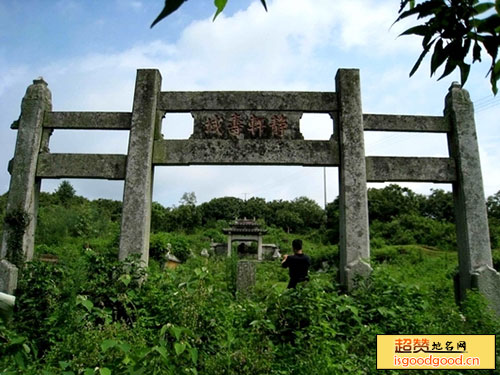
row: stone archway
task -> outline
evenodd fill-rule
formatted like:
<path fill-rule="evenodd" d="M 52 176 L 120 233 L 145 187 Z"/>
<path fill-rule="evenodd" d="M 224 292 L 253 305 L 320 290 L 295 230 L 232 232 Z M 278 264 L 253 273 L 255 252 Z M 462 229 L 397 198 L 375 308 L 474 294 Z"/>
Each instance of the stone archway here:
<path fill-rule="evenodd" d="M 453 184 L 459 251 L 458 295 L 463 300 L 467 289 L 476 285 L 500 315 L 500 274 L 493 269 L 487 219 L 473 109 L 468 93 L 457 84 L 452 85 L 447 96 L 444 116 L 415 116 L 362 114 L 359 71 L 355 69 L 341 69 L 336 73 L 336 92 L 161 92 L 161 74 L 155 69 L 138 70 L 132 112 L 53 112 L 51 104 L 51 94 L 44 80 L 35 80 L 23 98 L 20 118 L 11 127 L 18 130 L 15 155 L 10 165 L 11 178 L 6 213 L 18 211 L 30 218 L 24 228 L 18 228 L 5 224 L 0 257 L 0 291 L 14 292 L 17 280 L 17 269 L 7 259 L 12 252 L 9 238 L 21 234 L 17 249 L 27 261 L 32 258 L 37 214 L 37 200 L 41 178 L 96 178 L 125 180 L 119 258 L 123 260 L 130 254 L 139 253 L 144 263 L 148 263 L 153 170 L 155 166 L 204 165 L 289 165 L 339 167 L 340 213 L 340 281 L 349 290 L 355 287 L 356 276 L 365 277 L 371 273 L 366 182 L 405 181 L 449 183 Z M 449 141 L 449 157 L 371 157 L 364 154 L 364 134 L 365 130 L 378 131 L 432 132 L 446 133 Z M 48 146 L 53 129 L 130 130 L 128 153 L 124 155 L 50 153 Z M 328 113 L 333 119 L 331 139 L 324 141 L 304 140 L 300 132 L 299 121 L 303 113 Z M 190 139 L 180 140 L 163 139 L 160 129 L 162 115 L 169 112 L 191 113 L 194 119 L 194 130 Z"/>

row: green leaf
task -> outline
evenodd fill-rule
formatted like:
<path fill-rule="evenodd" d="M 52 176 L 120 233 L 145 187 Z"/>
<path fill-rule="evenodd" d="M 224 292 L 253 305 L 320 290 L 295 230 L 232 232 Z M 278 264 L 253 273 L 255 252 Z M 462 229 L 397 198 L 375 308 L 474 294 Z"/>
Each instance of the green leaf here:
<path fill-rule="evenodd" d="M 417 60 L 415 64 L 410 72 L 409 76 L 411 77 L 418 69 L 423 59 L 429 51 L 429 49 L 425 49 L 425 47 L 423 51 Z"/>
<path fill-rule="evenodd" d="M 172 13 L 176 11 L 186 0 L 165 0 L 165 5 L 162 11 L 161 12 L 153 22 L 150 27 L 151 28 L 155 25 L 160 21 L 168 16 Z"/>
<path fill-rule="evenodd" d="M 485 12 L 494 7 L 495 7 L 495 4 L 491 2 L 487 2 L 483 3 L 480 3 L 473 7 L 476 14 L 477 15 L 478 15 Z"/>
<path fill-rule="evenodd" d="M 99 369 L 100 373 L 100 375 L 111 375 L 111 370 L 105 367 Z"/>
<path fill-rule="evenodd" d="M 71 363 L 63 361 L 59 361 L 59 367 L 63 370 L 64 370 L 70 366 L 71 364 Z"/>
<path fill-rule="evenodd" d="M 477 62 L 475 61 L 481 62 L 481 51 L 482 49 L 479 43 L 475 42 L 474 44 L 473 51 L 473 62 Z"/>
<path fill-rule="evenodd" d="M 171 329 L 172 333 L 173 333 L 176 340 L 180 340 L 181 332 L 182 334 L 183 329 L 182 327 L 178 327 L 172 326 Z"/>
<path fill-rule="evenodd" d="M 182 343 L 176 343 L 174 344 L 174 348 L 177 356 L 183 353 L 186 348 L 186 344 Z"/>
<path fill-rule="evenodd" d="M 196 365 L 198 360 L 198 350 L 195 348 L 190 348 L 190 350 L 189 350 L 192 362 Z"/>
<path fill-rule="evenodd" d="M 85 299 L 80 302 L 85 308 L 86 308 L 88 312 L 92 312 L 91 311 L 94 306 L 94 305 L 91 300 Z"/>
<path fill-rule="evenodd" d="M 127 343 L 122 343 L 117 345 L 117 349 L 118 347 L 122 352 L 127 353 L 131 350 L 131 345 Z"/>
<path fill-rule="evenodd" d="M 500 61 L 497 61 L 494 66 L 492 66 L 490 73 L 491 74 L 490 79 L 492 90 L 495 96 L 498 92 L 497 82 L 500 78 Z"/>
<path fill-rule="evenodd" d="M 432 30 L 426 25 L 419 25 L 410 28 L 406 30 L 398 36 L 409 35 L 413 35 L 411 34 L 425 36 L 429 32 Z"/>
<path fill-rule="evenodd" d="M 106 351 L 111 348 L 115 347 L 117 345 L 117 341 L 109 339 L 104 341 L 103 341 L 101 345 L 101 349 L 104 351 Z"/>
<path fill-rule="evenodd" d="M 159 346 L 155 346 L 154 349 L 157 352 L 166 360 L 168 357 L 167 351 L 165 347 Z"/>
<path fill-rule="evenodd" d="M 485 36 L 483 40 L 483 44 L 488 53 L 492 58 L 492 59 L 496 59 L 498 52 L 499 44 L 499 40 L 497 40 L 497 38 L 490 36 Z"/>
<path fill-rule="evenodd" d="M 83 373 L 85 375 L 93 375 L 95 374 L 95 370 L 92 368 L 86 368 Z"/>
<path fill-rule="evenodd" d="M 215 21 L 216 17 L 223 11 L 227 3 L 227 0 L 214 0 L 214 5 L 216 6 L 217 10 L 213 18 L 213 21 Z"/>
<path fill-rule="evenodd" d="M 132 278 L 131 277 L 129 274 L 123 274 L 125 275 L 121 275 L 119 279 L 125 286 L 128 286 L 130 283 Z"/>
<path fill-rule="evenodd" d="M 464 63 L 463 62 L 459 64 L 459 66 L 461 74 L 461 85 L 464 86 L 468 78 L 470 71 L 470 64 Z"/>
<path fill-rule="evenodd" d="M 447 55 L 443 47 L 443 40 L 439 39 L 436 43 L 435 45 L 433 54 L 431 58 L 431 77 L 439 67 L 443 64 L 446 59 Z"/>
<path fill-rule="evenodd" d="M 484 19 L 479 19 L 478 22 L 477 27 L 477 31 L 480 33 L 486 33 L 491 34 L 491 30 L 496 30 L 500 25 L 500 17 L 498 14 L 494 14 Z"/>

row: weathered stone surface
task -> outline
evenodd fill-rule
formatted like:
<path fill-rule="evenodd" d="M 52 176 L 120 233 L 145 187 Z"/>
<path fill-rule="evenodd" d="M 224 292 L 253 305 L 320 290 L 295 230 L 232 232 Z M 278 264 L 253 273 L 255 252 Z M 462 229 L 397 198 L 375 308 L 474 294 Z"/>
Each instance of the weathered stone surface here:
<path fill-rule="evenodd" d="M 399 115 L 363 114 L 364 130 L 375 131 L 413 132 L 434 132 L 445 133 L 450 130 L 450 126 L 443 116 L 419 116 Z"/>
<path fill-rule="evenodd" d="M 243 293 L 247 293 L 251 291 L 255 284 L 256 278 L 256 263 L 253 261 L 242 260 L 238 261 L 237 268 L 237 280 L 236 285 L 237 291 Z"/>
<path fill-rule="evenodd" d="M 300 120 L 303 112 L 248 111 L 196 111 L 191 113 L 194 119 L 194 129 L 190 139 L 231 139 L 235 140 L 240 139 L 304 139 L 300 131 Z"/>
<path fill-rule="evenodd" d="M 490 306 L 495 313 L 500 316 L 500 273 L 494 269 L 488 266 L 484 266 L 474 271 L 473 275 L 476 280 L 478 290 L 485 296 L 488 301 Z"/>
<path fill-rule="evenodd" d="M 354 286 L 353 282 L 357 276 L 366 276 L 372 270 L 368 264 L 370 258 L 368 216 L 367 190 L 366 183 L 366 171 L 363 130 L 363 119 L 360 88 L 359 71 L 354 69 L 341 69 L 337 72 L 336 81 L 336 88 L 338 100 L 338 120 L 340 151 L 339 187 L 340 215 L 340 282 L 350 291 Z"/>
<path fill-rule="evenodd" d="M 0 318 L 4 320 L 4 321 L 8 321 L 10 320 L 12 316 L 16 298 L 12 295 L 0 292 Z"/>
<path fill-rule="evenodd" d="M 368 182 L 386 182 L 390 181 L 425 182 L 450 183 L 456 180 L 455 162 L 453 158 L 399 157 L 366 157 L 366 170 Z"/>
<path fill-rule="evenodd" d="M 114 180 L 124 180 L 127 155 L 106 154 L 55 154 L 41 153 L 38 158 L 37 177 L 42 178 L 94 178 Z"/>
<path fill-rule="evenodd" d="M 338 143 L 333 140 L 328 141 L 280 140 L 195 140 L 190 140 L 159 140 L 155 142 L 153 164 L 158 165 L 208 165 L 225 164 L 248 165 L 292 165 L 315 166 L 339 166 Z"/>
<path fill-rule="evenodd" d="M 157 116 L 157 101 L 161 85 L 161 74 L 156 70 L 138 70 L 135 90 L 129 142 L 123 203 L 119 258 L 121 260 L 134 253 L 139 253 L 147 266 L 149 257 L 149 245 L 153 173 L 152 157 L 153 153 L 153 145 Z"/>
<path fill-rule="evenodd" d="M 129 112 L 46 112 L 44 120 L 44 128 L 63 129 L 76 129 L 99 130 L 129 130 L 131 126 L 131 120 L 132 114 Z"/>
<path fill-rule="evenodd" d="M 457 180 L 453 185 L 453 191 L 455 202 L 455 209 L 457 240 L 459 255 L 459 294 L 463 298 L 467 289 L 471 288 L 471 274 L 481 274 L 488 268 L 493 268 L 486 208 L 475 125 L 473 107 L 468 92 L 455 83 L 450 89 L 446 99 L 445 116 L 452 126 L 452 130 L 449 134 L 450 155 L 456 159 Z M 496 281 L 496 293 L 500 292 L 500 282 Z M 487 277 L 488 281 L 494 283 L 495 278 Z M 487 290 L 493 290 L 495 286 L 488 286 Z"/>
<path fill-rule="evenodd" d="M 472 104 L 467 92 L 454 85 L 447 96 L 445 116 L 413 116 L 362 114 L 359 75 L 357 70 L 340 69 L 336 77 L 336 92 L 160 92 L 161 76 L 157 70 L 138 70 L 133 113 L 93 112 L 51 112 L 50 92 L 44 80 L 35 80 L 23 99 L 21 115 L 11 128 L 19 128 L 15 156 L 8 168 L 12 175 L 7 209 L 21 209 L 32 219 L 24 234 L 22 248 L 27 260 L 32 258 L 37 199 L 41 178 L 55 178 L 68 177 L 125 179 L 121 240 L 119 258 L 123 259 L 133 253 L 141 254 L 143 262 L 148 263 L 148 254 L 153 166 L 158 165 L 183 165 L 200 164 L 340 166 L 340 266 L 341 282 L 349 290 L 354 287 L 356 278 L 370 275 L 368 216 L 366 182 L 403 181 L 453 182 L 456 212 L 460 262 L 459 295 L 464 296 L 466 289 L 476 286 L 486 295 L 494 309 L 500 314 L 500 275 L 492 267 L 486 212 Z M 365 157 L 363 130 L 375 131 L 448 132 L 451 158 Z M 51 131 L 62 129 L 107 129 L 130 130 L 128 155 L 50 154 L 48 147 Z M 329 113 L 335 120 L 335 131 L 330 141 L 305 141 L 300 133 L 299 120 L 303 113 Z M 161 118 L 165 112 L 186 112 L 195 114 L 194 134 L 190 140 L 161 140 Z M 238 291 L 248 291 L 255 282 L 255 263 L 243 260 L 238 266 Z M 0 263 L 0 290 L 13 291 L 17 280 L 17 269 L 3 259 Z M 9 230 L 5 227 L 0 257 L 5 257 Z M 222 253 L 230 253 L 230 245 L 212 244 Z M 229 233 L 229 244 L 236 238 Z M 262 258 L 263 251 L 258 250 L 258 259 Z"/>
<path fill-rule="evenodd" d="M 260 110 L 313 112 L 324 113 L 333 112 L 337 110 L 337 100 L 335 92 L 264 92 L 260 91 L 252 92 L 245 91 L 219 92 L 161 92 L 158 107 L 159 110 L 170 112 L 178 112 L 232 110 L 247 110 L 256 111 Z"/>
<path fill-rule="evenodd" d="M 9 294 L 13 294 L 17 287 L 18 270 L 16 266 L 12 264 L 5 259 L 1 259 L 0 262 L 0 292 Z"/>
<path fill-rule="evenodd" d="M 28 215 L 30 224 L 25 228 L 22 243 L 22 251 L 26 260 L 32 260 L 34 245 L 34 235 L 36 226 L 38 195 L 40 188 L 40 181 L 36 176 L 36 171 L 38 156 L 41 144 L 43 128 L 42 124 L 45 112 L 51 110 L 51 95 L 46 82 L 41 79 L 36 79 L 28 88 L 22 101 L 20 117 L 18 121 L 19 127 L 17 135 L 15 154 L 12 164 L 12 170 L 6 212 L 20 209 Z M 0 258 L 4 258 L 7 254 L 7 243 L 10 230 L 6 224 L 4 228 Z"/>

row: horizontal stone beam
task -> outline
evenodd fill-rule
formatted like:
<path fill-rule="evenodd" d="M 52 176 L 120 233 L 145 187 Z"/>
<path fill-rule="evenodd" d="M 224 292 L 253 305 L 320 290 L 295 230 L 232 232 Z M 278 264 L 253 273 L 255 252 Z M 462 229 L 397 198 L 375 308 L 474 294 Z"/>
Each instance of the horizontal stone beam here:
<path fill-rule="evenodd" d="M 412 157 L 366 157 L 367 182 L 387 182 L 391 181 L 398 182 L 425 182 L 450 183 L 456 181 L 456 172 L 454 160 L 450 158 Z"/>
<path fill-rule="evenodd" d="M 161 92 L 157 109 L 169 112 L 178 112 L 235 110 L 284 111 L 316 112 L 323 113 L 333 112 L 337 110 L 337 97 L 335 92 L 259 92 L 236 91 L 232 92 Z"/>
<path fill-rule="evenodd" d="M 46 112 L 43 125 L 45 128 L 60 129 L 76 129 L 99 130 L 130 130 L 131 118 L 131 113 L 127 112 Z"/>
<path fill-rule="evenodd" d="M 275 140 L 200 140 L 191 139 L 187 140 L 159 140 L 154 143 L 153 164 L 158 165 L 214 165 L 218 164 L 255 165 L 291 165 L 314 166 L 339 166 L 339 160 L 338 143 L 334 141 Z"/>
<path fill-rule="evenodd" d="M 125 179 L 125 171 L 126 155 L 108 154 L 75 154 L 39 153 L 36 176 L 40 178 L 79 178 L 98 179 L 121 180 Z"/>
<path fill-rule="evenodd" d="M 436 132 L 445 133 L 450 131 L 450 126 L 443 116 L 420 116 L 398 115 L 363 114 L 364 131 L 383 131 L 406 132 Z"/>

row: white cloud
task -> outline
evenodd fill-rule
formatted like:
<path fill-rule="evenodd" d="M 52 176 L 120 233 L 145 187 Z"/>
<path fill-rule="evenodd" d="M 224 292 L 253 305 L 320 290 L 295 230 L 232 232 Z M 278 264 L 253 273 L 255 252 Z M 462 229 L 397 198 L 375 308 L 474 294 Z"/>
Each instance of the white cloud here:
<path fill-rule="evenodd" d="M 131 48 L 116 52 L 100 52 L 58 60 L 47 66 L 33 65 L 9 69 L 0 82 L 0 103 L 12 89 L 21 94 L 15 99 L 8 98 L 19 108 L 22 93 L 29 82 L 26 77 L 34 78 L 41 74 L 46 78 L 53 93 L 54 110 L 131 111 L 136 68 L 158 68 L 163 75 L 163 90 L 334 90 L 334 77 L 337 67 L 360 67 L 364 112 L 440 114 L 450 80 L 437 83 L 429 78 L 424 64 L 414 78 L 408 79 L 408 73 L 420 50 L 418 39 L 409 37 L 395 38 L 407 24 L 390 27 L 397 15 L 398 4 L 391 0 L 316 0 L 310 3 L 299 0 L 277 0 L 269 2 L 269 12 L 263 12 L 260 2 L 254 0 L 249 7 L 230 16 L 223 13 L 212 23 L 210 14 L 206 19 L 194 21 L 182 31 L 176 39 L 148 41 L 131 40 Z M 265 196 L 269 199 L 289 199 L 306 194 L 323 204 L 322 168 L 270 167 L 173 167 L 157 169 L 155 179 L 155 199 L 164 204 L 176 204 L 184 191 L 195 191 L 199 202 L 230 193 L 241 198 L 243 193 Z M 493 139 L 482 149 L 483 169 L 488 195 L 497 190 L 500 182 L 492 177 L 500 160 L 496 147 L 499 141 Z M 123 148 L 123 143 L 112 136 L 97 142 L 95 138 L 61 139 L 60 144 L 68 149 L 77 144 L 90 151 L 104 142 L 114 149 Z M 424 141 L 424 146 L 405 141 L 377 145 L 380 153 L 410 152 L 413 146 L 421 152 L 433 152 L 434 144 Z M 481 116 L 489 125 L 479 124 L 480 143 L 483 137 L 490 137 L 496 126 L 489 123 L 500 113 L 497 109 Z M 311 123 L 307 138 L 325 138 L 324 124 L 329 121 L 323 119 L 321 124 Z M 93 182 L 87 190 L 84 183 L 78 183 L 78 193 L 98 197 L 100 184 Z M 336 173 L 328 178 L 329 201 L 337 191 Z M 141 1 L 123 1 L 130 6 L 140 8 Z M 3 166 L 12 154 L 1 153 Z M 122 190 L 117 189 L 114 198 L 121 199 Z M 1 175 L 2 186 L 6 186 L 7 175 Z M 182 126 L 191 127 L 190 123 L 183 120 Z M 2 143 L 7 130 L 1 130 Z M 13 140 L 9 130 L 9 146 Z M 187 133 L 178 128 L 173 132 Z"/>

